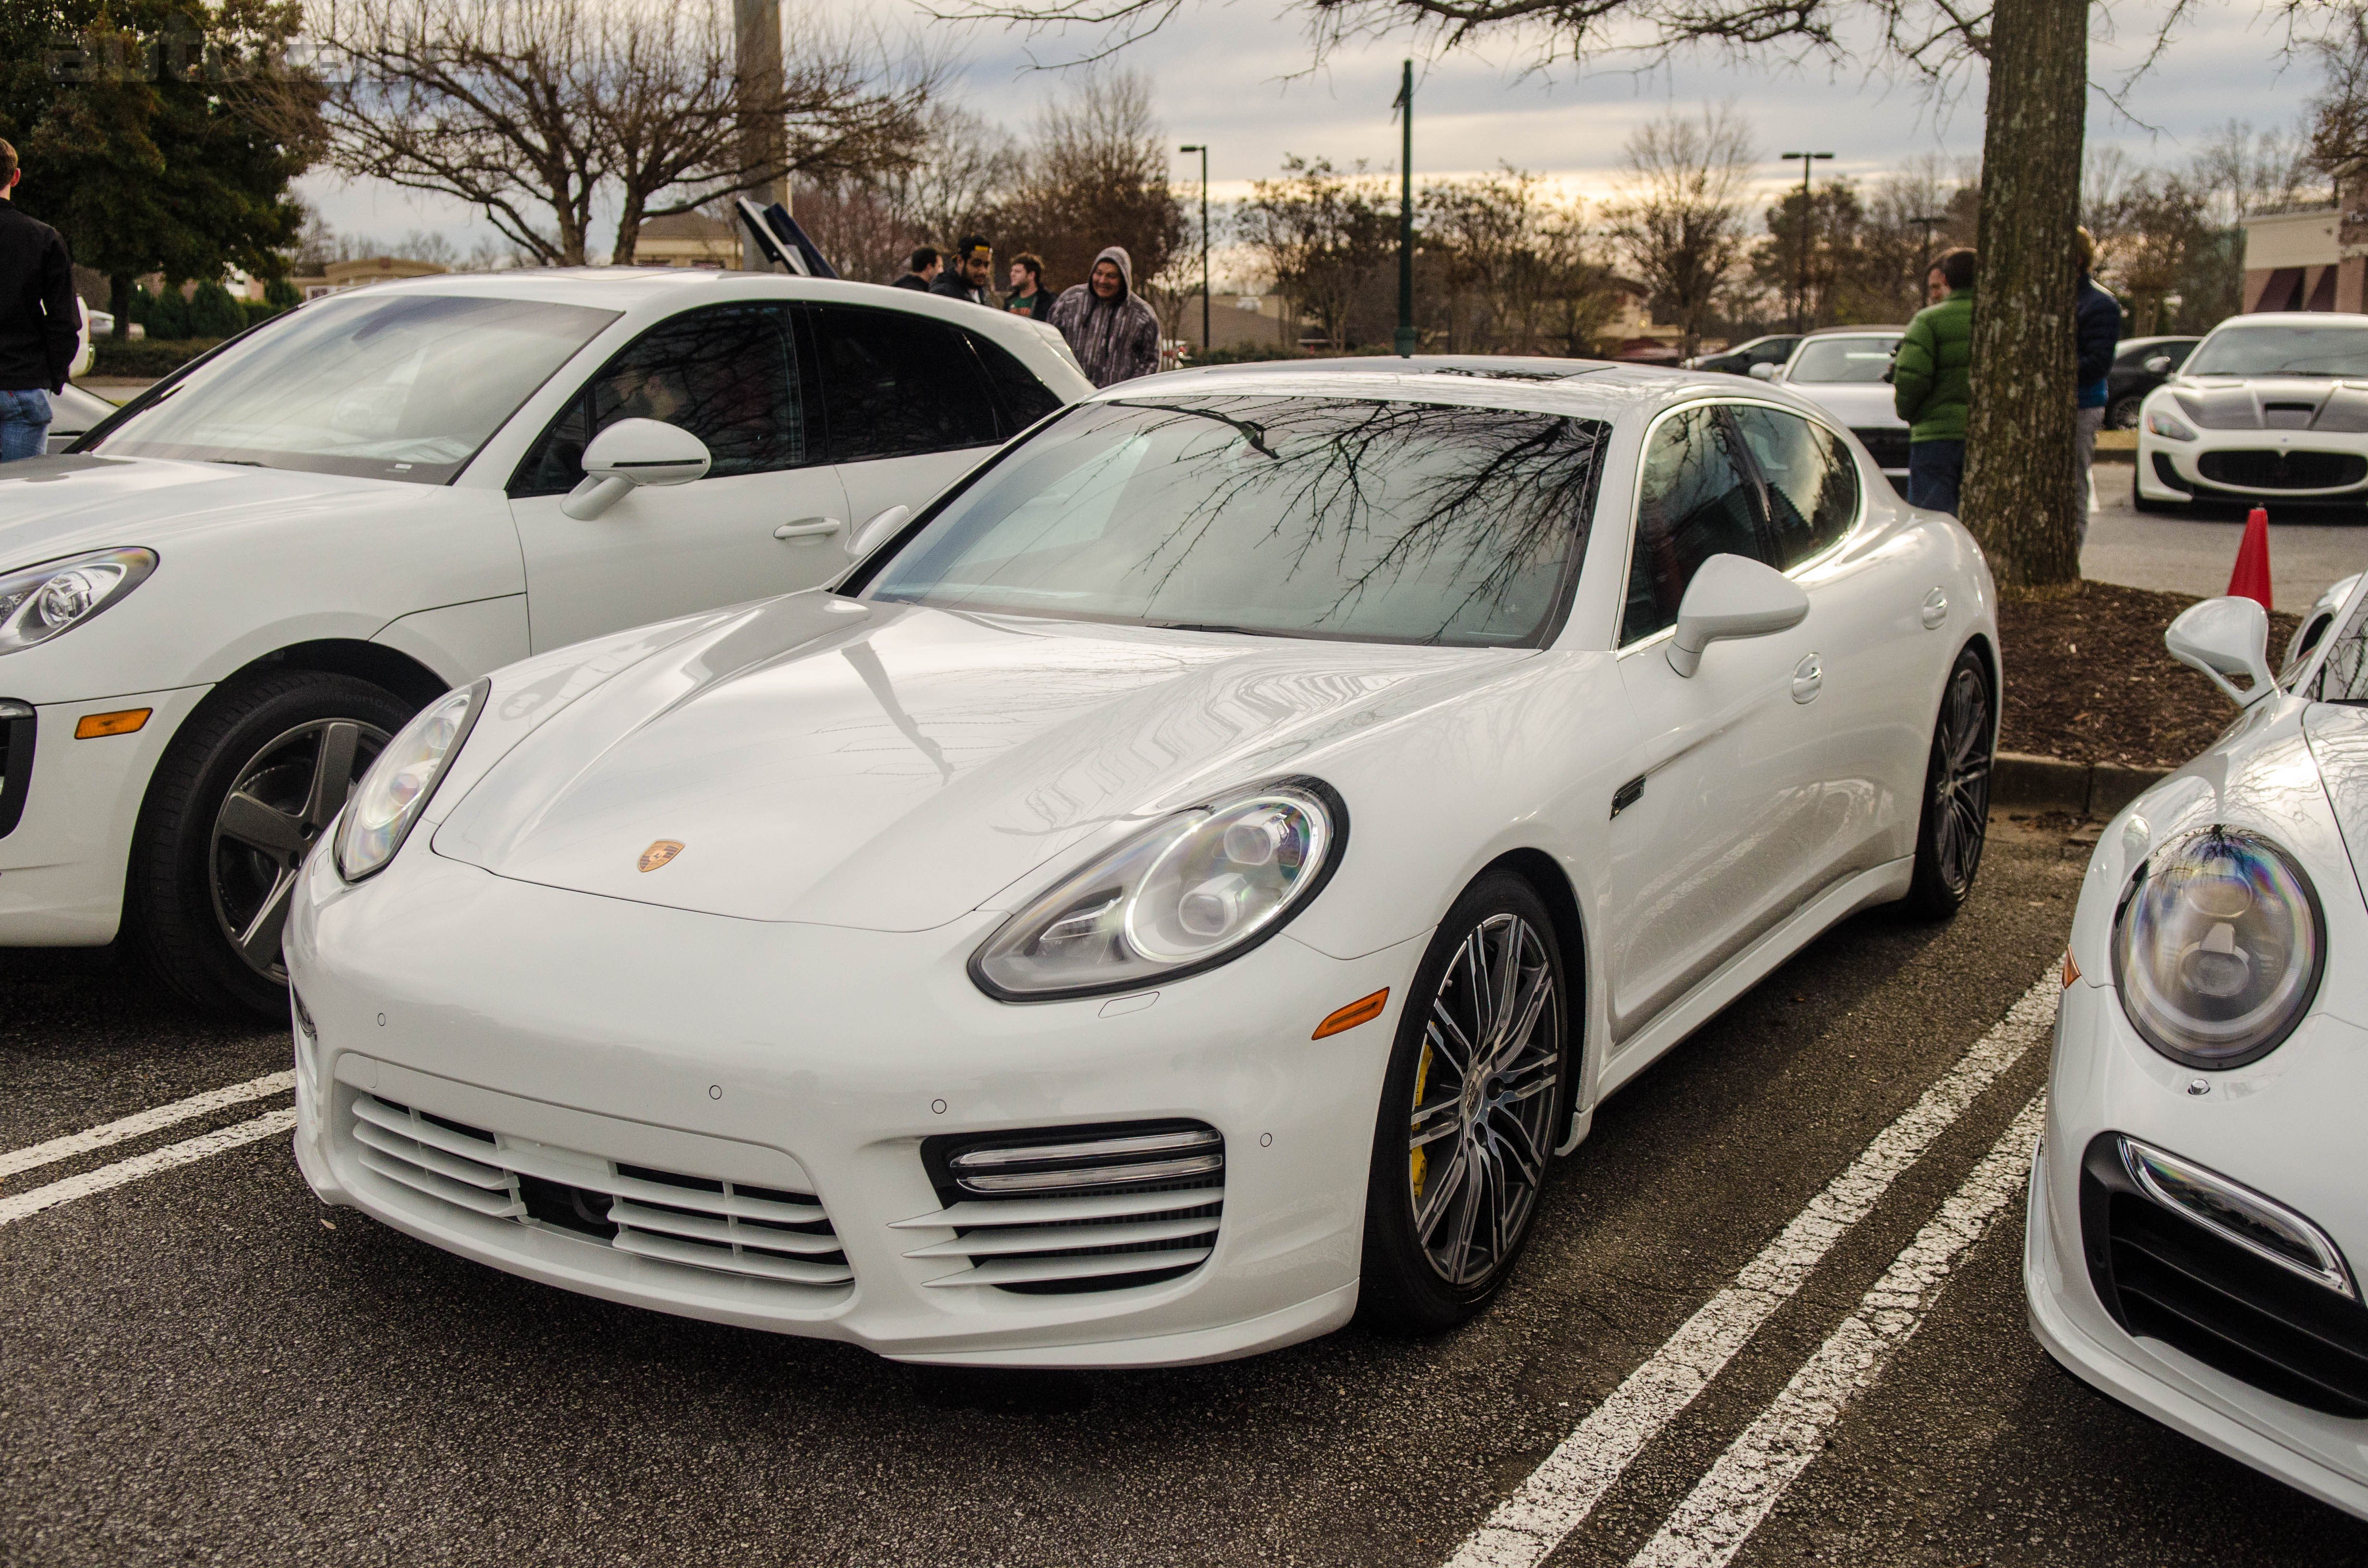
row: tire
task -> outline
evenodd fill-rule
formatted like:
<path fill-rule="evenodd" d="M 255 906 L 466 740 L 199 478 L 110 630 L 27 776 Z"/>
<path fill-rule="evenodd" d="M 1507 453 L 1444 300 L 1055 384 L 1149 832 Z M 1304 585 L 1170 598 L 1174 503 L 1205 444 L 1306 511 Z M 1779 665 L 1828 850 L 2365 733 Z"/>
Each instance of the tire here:
<path fill-rule="evenodd" d="M 2140 514 L 2163 515 L 2186 509 L 2184 503 L 2169 503 L 2151 499 L 2145 495 L 2139 486 L 2137 475 L 2137 465 L 2133 463 L 2132 508 Z"/>
<path fill-rule="evenodd" d="M 2126 394 L 2109 404 L 2104 423 L 2106 428 L 2116 430 L 2133 430 L 2138 427 L 2140 412 L 2144 394 Z"/>
<path fill-rule="evenodd" d="M 296 870 L 369 762 L 416 710 L 416 705 L 358 677 L 288 670 L 236 681 L 213 693 L 176 734 L 151 781 L 133 841 L 125 914 L 139 952 L 167 986 L 209 1012 L 248 1012 L 280 1021 L 287 1017 L 286 976 L 279 958 L 280 928 Z"/>
<path fill-rule="evenodd" d="M 1910 889 L 1903 901 L 1904 911 L 1916 919 L 1939 920 L 1952 917 L 1970 895 L 1985 844 L 1995 735 L 1995 697 L 1987 663 L 1970 645 L 1960 652 L 1945 682 L 1929 755 Z"/>
<path fill-rule="evenodd" d="M 1360 1315 L 1369 1323 L 1403 1332 L 1436 1333 L 1467 1321 L 1489 1301 L 1509 1275 L 1530 1234 L 1569 1090 L 1572 1009 L 1553 915 L 1528 881 L 1494 872 L 1469 887 L 1439 927 L 1407 992 L 1383 1090 L 1367 1195 Z M 1469 1036 L 1498 1035 L 1497 1069 L 1484 1075 L 1474 1095 L 1462 1095 L 1458 1056 Z M 1516 1018 L 1528 1014 L 1527 1030 L 1508 1033 L 1491 1027 L 1506 1011 L 1474 977 L 1502 973 L 1507 953 L 1515 954 Z"/>

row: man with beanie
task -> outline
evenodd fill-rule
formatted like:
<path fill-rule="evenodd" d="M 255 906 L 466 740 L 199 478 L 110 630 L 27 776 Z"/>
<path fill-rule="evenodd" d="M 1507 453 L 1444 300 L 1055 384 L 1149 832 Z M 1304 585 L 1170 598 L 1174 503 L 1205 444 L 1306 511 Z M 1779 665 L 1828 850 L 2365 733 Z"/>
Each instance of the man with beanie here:
<path fill-rule="evenodd" d="M 992 244 L 985 236 L 974 234 L 963 237 L 954 253 L 951 265 L 930 284 L 930 293 L 982 305 L 991 303 L 989 290 L 992 269 Z"/>
<path fill-rule="evenodd" d="M 1928 275 L 1928 293 L 1938 301 L 1913 317 L 1896 354 L 1893 372 L 1896 413 L 1910 425 L 1908 500 L 1911 506 L 1954 514 L 1958 511 L 1970 396 L 1970 334 L 1976 252 L 1961 246 L 1937 256 Z"/>
<path fill-rule="evenodd" d="M 1132 292 L 1130 254 L 1121 246 L 1110 246 L 1099 253 L 1087 283 L 1070 287 L 1054 302 L 1048 319 L 1069 344 L 1086 375 L 1098 388 L 1157 372 L 1159 360 L 1159 324 L 1150 306 Z"/>
<path fill-rule="evenodd" d="M 21 176 L 17 152 L 8 142 L 0 140 L 0 463 L 42 455 L 51 417 L 49 394 L 62 390 L 80 346 L 80 320 L 67 247 L 57 231 L 16 210 L 12 193 Z"/>
<path fill-rule="evenodd" d="M 2075 457 L 2077 538 L 2084 547 L 2090 501 L 2092 456 L 2109 401 L 2108 379 L 2118 343 L 2121 312 L 2119 301 L 2091 278 L 2097 244 L 2084 226 L 2076 230 L 2080 267 L 2075 299 L 2078 423 Z"/>

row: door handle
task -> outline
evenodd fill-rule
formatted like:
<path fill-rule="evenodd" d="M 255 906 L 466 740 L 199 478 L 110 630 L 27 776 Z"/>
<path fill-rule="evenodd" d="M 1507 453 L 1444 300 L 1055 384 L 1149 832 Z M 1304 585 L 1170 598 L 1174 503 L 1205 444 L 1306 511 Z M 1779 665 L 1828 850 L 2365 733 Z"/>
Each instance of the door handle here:
<path fill-rule="evenodd" d="M 1941 588 L 1935 586 L 1925 598 L 1920 608 L 1920 618 L 1923 627 L 1928 630 L 1937 630 L 1947 620 L 1949 603 L 1946 593 Z"/>
<path fill-rule="evenodd" d="M 841 519 L 825 517 L 803 519 L 780 526 L 774 530 L 773 537 L 779 540 L 801 543 L 823 538 L 840 531 L 845 526 Z"/>
<path fill-rule="evenodd" d="M 1821 688 L 1823 673 L 1820 655 L 1813 653 L 1803 657 L 1793 674 L 1791 688 L 1793 699 L 1796 703 L 1805 704 L 1815 699 Z"/>

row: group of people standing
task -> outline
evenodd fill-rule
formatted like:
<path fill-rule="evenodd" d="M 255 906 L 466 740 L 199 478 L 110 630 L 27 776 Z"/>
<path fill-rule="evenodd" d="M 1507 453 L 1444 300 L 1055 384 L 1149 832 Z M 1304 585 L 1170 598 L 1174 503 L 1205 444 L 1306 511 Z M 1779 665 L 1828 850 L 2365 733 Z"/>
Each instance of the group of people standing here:
<path fill-rule="evenodd" d="M 950 258 L 929 244 L 915 248 L 894 286 L 963 301 L 1045 322 L 1062 334 L 1087 376 L 1099 387 L 1155 373 L 1159 369 L 1159 324 L 1155 312 L 1132 288 L 1132 260 L 1125 247 L 1111 245 L 1100 251 L 1087 280 L 1054 296 L 1044 283 L 1042 259 L 1031 252 L 1018 253 L 1008 265 L 1008 292 L 998 297 L 993 292 L 994 252 L 989 239 L 975 234 L 963 237 Z"/>
<path fill-rule="evenodd" d="M 1971 325 L 1977 257 L 1975 249 L 1960 247 L 1936 256 L 1927 278 L 1929 306 L 1912 320 L 1895 358 L 1895 412 L 1910 425 L 1910 455 L 1907 499 L 1911 505 L 1954 514 L 1959 510 L 1970 395 Z M 2092 279 L 2096 244 L 2087 229 L 2076 230 L 2080 261 L 2074 312 L 2078 427 L 2074 458 L 2078 540 L 2085 543 L 2094 450 L 2109 399 L 2107 381 L 2119 339 L 2121 307 L 2113 296 Z"/>

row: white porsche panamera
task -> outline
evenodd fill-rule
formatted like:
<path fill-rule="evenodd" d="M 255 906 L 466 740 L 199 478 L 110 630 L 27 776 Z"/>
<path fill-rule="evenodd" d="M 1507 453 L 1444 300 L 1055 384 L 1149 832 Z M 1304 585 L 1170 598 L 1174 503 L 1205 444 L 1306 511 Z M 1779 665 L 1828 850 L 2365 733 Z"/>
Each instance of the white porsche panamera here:
<path fill-rule="evenodd" d="M 191 1001 L 280 1016 L 287 1006 L 280 933 L 298 863 L 384 740 L 442 691 L 534 653 L 675 615 L 827 583 L 848 568 L 848 522 L 898 502 L 920 503 L 1054 406 L 1093 390 L 1051 328 L 965 303 L 870 285 L 751 273 L 625 267 L 438 276 L 333 294 L 261 324 L 85 427 L 71 451 L 0 467 L 0 946 L 97 946 L 123 936 Z"/>
<path fill-rule="evenodd" d="M 1726 379 L 1563 361 L 1417 361 L 1206 369 L 1114 388 L 1055 415 L 909 519 L 893 511 L 862 529 L 863 558 L 838 585 L 561 650 L 449 695 L 388 744 L 302 879 L 287 939 L 295 1005 L 300 1163 L 315 1191 L 434 1244 L 546 1283 L 689 1316 L 853 1342 L 900 1359 L 1035 1366 L 1171 1365 L 1242 1355 L 1325 1333 L 1359 1309 L 1418 1328 L 1461 1321 L 1502 1283 L 1527 1237 L 1548 1159 L 1585 1137 L 1595 1105 L 1819 932 L 1871 903 L 1952 912 L 1979 865 L 1999 676 L 1990 580 L 1976 546 L 1951 517 L 1908 510 L 1843 429 L 1808 403 Z"/>
<path fill-rule="evenodd" d="M 2249 599 L 2205 600 L 2174 621 L 2167 642 L 2239 701 L 2244 715 L 2213 747 L 2133 801 L 2101 834 L 2076 913 L 2060 1007 L 2044 1134 L 2032 1178 L 2024 1269 L 2032 1330 L 2057 1360 L 2109 1395 L 2334 1506 L 2368 1517 L 2368 1317 L 2358 1265 L 2368 1253 L 2368 1206 L 2356 1174 L 2362 1105 L 2368 1093 L 2368 987 L 2348 960 L 2368 939 L 2360 868 L 2368 850 L 2368 595 L 2356 578 L 2334 627 L 2281 684 L 2271 673 L 2264 611 Z"/>

